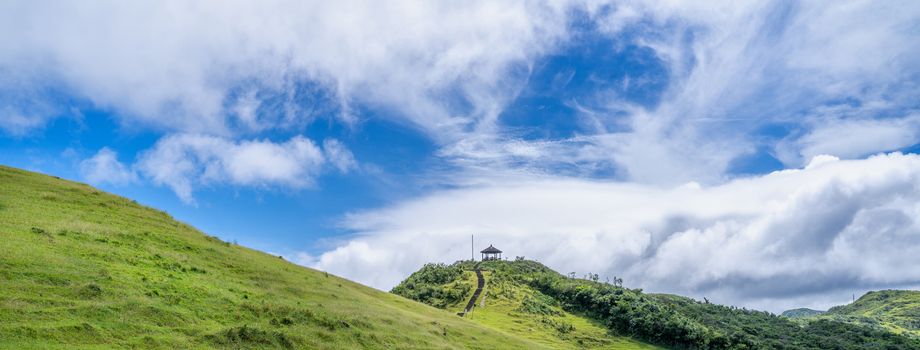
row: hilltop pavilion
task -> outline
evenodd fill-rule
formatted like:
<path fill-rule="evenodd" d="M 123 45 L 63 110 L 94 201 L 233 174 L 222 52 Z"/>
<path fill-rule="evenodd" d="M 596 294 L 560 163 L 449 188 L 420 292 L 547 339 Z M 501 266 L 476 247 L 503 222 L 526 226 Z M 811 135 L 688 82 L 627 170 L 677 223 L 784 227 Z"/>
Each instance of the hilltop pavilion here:
<path fill-rule="evenodd" d="M 483 261 L 492 260 L 501 260 L 501 257 L 502 251 L 490 245 L 489 247 L 481 251 L 482 255 L 482 259 Z"/>

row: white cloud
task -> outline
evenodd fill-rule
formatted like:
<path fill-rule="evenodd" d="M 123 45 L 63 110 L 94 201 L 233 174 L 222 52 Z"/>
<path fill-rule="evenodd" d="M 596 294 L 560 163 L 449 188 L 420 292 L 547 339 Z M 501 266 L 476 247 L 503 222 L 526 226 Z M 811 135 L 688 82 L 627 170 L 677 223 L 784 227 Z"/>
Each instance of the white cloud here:
<path fill-rule="evenodd" d="M 609 125 L 610 130 L 623 130 L 623 112 L 627 115 L 628 130 L 611 133 L 602 131 L 586 140 L 595 140 L 583 148 L 582 157 L 594 157 L 598 162 L 613 161 L 626 173 L 630 181 L 671 184 L 689 180 L 716 183 L 723 181 L 724 172 L 735 158 L 752 152 L 764 141 L 768 148 L 775 145 L 756 134 L 761 127 L 777 123 L 804 127 L 819 139 L 826 124 L 852 123 L 848 119 L 864 121 L 901 114 L 903 109 L 916 108 L 916 97 L 920 91 L 914 81 L 920 70 L 920 46 L 912 28 L 920 9 L 914 1 L 873 2 L 869 1 L 817 1 L 802 3 L 778 1 L 731 2 L 622 1 L 611 11 L 594 11 L 597 22 L 614 37 L 628 38 L 637 44 L 653 49 L 668 70 L 670 82 L 659 104 L 647 110 L 613 96 L 601 110 L 610 109 L 611 113 L 591 113 L 585 117 Z M 857 136 L 865 144 L 847 147 L 812 147 L 827 140 L 806 139 L 783 145 L 792 147 L 781 151 L 795 155 L 794 167 L 818 152 L 841 152 L 840 156 L 895 150 L 899 146 L 920 141 L 916 134 L 900 132 L 895 141 L 875 142 L 885 135 Z M 852 105 L 845 114 L 815 113 L 829 105 Z"/>
<path fill-rule="evenodd" d="M 460 3 L 400 1 L 346 1 L 324 2 L 270 1 L 255 3 L 236 1 L 210 1 L 191 3 L 182 1 L 96 2 L 89 4 L 53 4 L 13 1 L 0 4 L 0 56 L 0 82 L 14 90 L 41 91 L 47 84 L 117 112 L 126 124 L 151 126 L 194 133 L 229 134 L 234 124 L 244 131 L 283 126 L 295 119 L 307 120 L 313 117 L 309 100 L 317 97 L 297 95 L 304 82 L 311 82 L 332 94 L 316 104 L 340 103 L 339 114 L 345 122 L 355 121 L 348 105 L 361 102 L 399 111 L 403 119 L 437 139 L 449 139 L 469 128 L 488 128 L 503 104 L 514 95 L 514 86 L 526 80 L 526 67 L 530 59 L 549 49 L 565 35 L 568 6 L 565 1 L 541 2 L 512 1 L 506 2 L 476 1 Z M 455 95 L 472 103 L 472 109 L 462 113 L 445 101 Z"/>
<path fill-rule="evenodd" d="M 687 181 L 719 183 L 732 160 L 755 151 L 763 140 L 751 134 L 767 123 L 800 124 L 819 135 L 822 124 L 847 119 L 869 120 L 913 105 L 919 89 L 912 81 L 920 71 L 920 50 L 911 26 L 920 12 L 916 2 L 826 1 L 795 3 L 780 1 L 733 2 L 609 1 L 588 2 L 468 1 L 461 4 L 405 1 L 265 2 L 110 2 L 47 5 L 39 2 L 5 2 L 0 13 L 0 94 L 1 128 L 21 135 L 44 124 L 57 110 L 46 88 L 54 87 L 55 94 L 70 93 L 116 111 L 125 124 L 225 136 L 303 125 L 318 115 L 336 113 L 346 125 L 363 118 L 353 104 L 371 105 L 383 115 L 421 130 L 443 148 L 441 154 L 461 165 L 501 168 L 525 166 L 553 173 L 560 163 L 587 169 L 617 167 L 621 178 L 644 183 L 672 184 Z M 651 48 L 666 67 L 669 83 L 659 105 L 645 109 L 610 92 L 598 92 L 599 108 L 582 116 L 592 125 L 571 140 L 518 140 L 503 129 L 498 115 L 526 84 L 537 59 L 570 44 L 573 16 L 584 8 L 600 30 L 616 39 L 612 51 L 631 44 Z M 801 120 L 797 117 L 840 101 L 856 101 L 851 113 Z M 797 165 L 816 151 L 805 141 L 782 143 Z M 18 103 L 26 99 L 16 93 L 27 91 L 31 101 L 47 101 L 47 109 Z M 862 107 L 883 104 L 889 109 Z M 891 150 L 880 144 L 875 151 Z"/>
<path fill-rule="evenodd" d="M 31 89 L 22 87 L 29 79 L 23 78 L 24 72 L 5 72 L 0 66 L 0 131 L 13 136 L 19 137 L 27 135 L 35 130 L 40 129 L 51 119 L 60 114 L 60 109 L 53 105 L 50 101 L 46 101 L 38 92 Z"/>
<path fill-rule="evenodd" d="M 810 297 L 815 308 L 843 302 L 855 291 L 920 284 L 920 221 L 920 156 L 894 153 L 861 160 L 838 160 L 832 157 L 818 157 L 809 167 L 736 180 L 714 187 L 688 186 L 664 187 L 567 179 L 528 179 L 440 192 L 377 210 L 351 214 L 343 223 L 358 236 L 331 250 L 306 260 L 311 265 L 385 290 L 428 261 L 451 261 L 469 258 L 469 234 L 476 234 L 479 249 L 493 243 L 510 257 L 521 255 L 537 259 L 562 272 L 592 272 L 624 278 L 630 286 L 708 298 L 722 302 L 780 311 Z"/>
<path fill-rule="evenodd" d="M 237 142 L 218 137 L 193 134 L 180 134 L 165 137 L 157 142 L 155 146 L 141 155 L 135 165 L 143 175 L 151 179 L 154 183 L 169 186 L 184 202 L 194 203 L 193 192 L 196 185 L 225 184 L 260 187 L 278 185 L 293 188 L 303 188 L 311 186 L 327 161 L 323 151 L 310 140 L 298 135 L 283 143 L 277 143 L 267 140 L 254 140 Z M 351 154 L 341 146 L 330 154 L 336 159 L 343 158 L 342 154 Z M 334 160 L 335 166 L 340 168 L 341 160 Z M 327 143 L 337 145 L 337 141 L 330 139 Z"/>
<path fill-rule="evenodd" d="M 338 171 L 342 173 L 346 173 L 356 168 L 357 164 L 352 153 L 340 142 L 334 139 L 326 139 L 323 143 L 323 150 L 327 158 Z"/>
<path fill-rule="evenodd" d="M 779 144 L 777 149 L 781 159 L 787 164 L 798 165 L 804 160 L 820 154 L 831 154 L 844 158 L 856 158 L 883 151 L 897 149 L 910 146 L 920 142 L 920 114 L 915 113 L 901 118 L 871 119 L 852 119 L 839 118 L 835 119 L 825 118 L 816 123 L 808 133 Z"/>
<path fill-rule="evenodd" d="M 24 111 L 7 106 L 5 107 L 0 106 L 0 129 L 14 136 L 21 136 L 25 135 L 29 132 L 42 127 L 49 118 L 44 115 L 39 113 L 31 114 L 23 114 Z"/>
<path fill-rule="evenodd" d="M 93 184 L 100 184 L 107 183 L 115 185 L 125 185 L 137 181 L 137 175 L 128 167 L 127 167 L 118 160 L 116 152 L 108 148 L 104 147 L 97 152 L 93 157 L 80 161 L 79 168 L 82 177 L 89 182 Z"/>

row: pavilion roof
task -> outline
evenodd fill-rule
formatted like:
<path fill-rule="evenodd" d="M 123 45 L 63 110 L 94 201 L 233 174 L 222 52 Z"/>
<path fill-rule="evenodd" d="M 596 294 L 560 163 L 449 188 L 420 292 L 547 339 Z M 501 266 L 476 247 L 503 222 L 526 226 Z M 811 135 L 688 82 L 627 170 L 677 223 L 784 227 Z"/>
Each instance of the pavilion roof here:
<path fill-rule="evenodd" d="M 490 245 L 489 247 L 481 251 L 481 253 L 502 253 L 502 251 Z"/>

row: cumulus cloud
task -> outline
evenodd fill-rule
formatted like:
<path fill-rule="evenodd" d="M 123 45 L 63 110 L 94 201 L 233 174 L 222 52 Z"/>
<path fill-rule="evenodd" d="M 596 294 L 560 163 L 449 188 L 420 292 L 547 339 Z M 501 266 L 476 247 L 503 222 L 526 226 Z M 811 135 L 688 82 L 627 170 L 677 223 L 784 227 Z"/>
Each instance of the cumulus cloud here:
<path fill-rule="evenodd" d="M 337 141 L 329 138 L 325 142 L 325 151 L 303 136 L 296 136 L 284 142 L 278 143 L 267 140 L 251 140 L 238 142 L 219 137 L 196 134 L 178 134 L 162 138 L 149 150 L 140 155 L 135 165 L 139 172 L 157 184 L 169 186 L 185 203 L 194 203 L 193 190 L 197 185 L 224 184 L 255 187 L 264 187 L 278 185 L 296 189 L 312 186 L 326 163 L 331 162 L 339 171 L 346 172 L 357 165 L 350 152 Z"/>
<path fill-rule="evenodd" d="M 388 289 L 426 262 L 469 259 L 469 235 L 475 233 L 479 247 L 494 243 L 510 256 L 521 255 L 537 259 L 562 272 L 591 272 L 624 278 L 630 286 L 708 298 L 718 301 L 779 311 L 809 299 L 807 306 L 823 307 L 844 301 L 853 292 L 871 289 L 920 285 L 920 221 L 920 156 L 894 153 L 861 160 L 842 160 L 827 156 L 817 157 L 807 167 L 736 180 L 710 187 L 692 183 L 671 187 L 552 178 L 523 180 L 440 192 L 381 209 L 351 214 L 342 223 L 358 235 L 336 248 L 299 261 L 379 288 Z"/>
<path fill-rule="evenodd" d="M 102 184 L 107 183 L 117 185 L 125 185 L 137 181 L 137 176 L 133 170 L 121 163 L 118 159 L 116 152 L 104 146 L 93 157 L 80 161 L 79 168 L 82 177 L 91 183 L 96 184 Z"/>

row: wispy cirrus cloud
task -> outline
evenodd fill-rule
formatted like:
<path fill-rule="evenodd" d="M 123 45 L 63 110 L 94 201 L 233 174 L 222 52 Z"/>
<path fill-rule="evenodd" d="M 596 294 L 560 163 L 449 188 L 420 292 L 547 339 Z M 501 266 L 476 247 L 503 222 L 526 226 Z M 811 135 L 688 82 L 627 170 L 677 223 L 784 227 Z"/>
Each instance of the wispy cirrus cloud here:
<path fill-rule="evenodd" d="M 630 98 L 629 87 L 638 83 L 628 74 L 598 85 L 600 90 L 562 102 L 573 110 L 571 118 L 579 120 L 574 137 L 522 138 L 498 121 L 498 132 L 474 134 L 443 146 L 440 154 L 464 167 L 527 170 L 544 173 L 591 174 L 594 169 L 610 169 L 617 179 L 647 183 L 672 184 L 690 180 L 716 184 L 729 179 L 732 163 L 761 151 L 789 166 L 799 166 L 816 154 L 829 153 L 848 158 L 894 150 L 920 142 L 912 121 L 917 109 L 915 81 L 920 73 L 920 52 L 917 45 L 903 45 L 917 40 L 911 28 L 920 8 L 909 2 L 879 4 L 861 1 L 799 4 L 771 1 L 738 4 L 703 2 L 686 3 L 625 1 L 614 3 L 597 2 L 582 8 L 591 25 L 570 35 L 574 38 L 610 37 L 606 47 L 590 48 L 627 56 L 650 49 L 657 59 L 644 61 L 638 73 L 663 67 L 666 84 L 657 103 L 650 105 Z M 830 147 L 830 138 L 846 138 L 844 125 L 858 125 L 863 135 L 860 150 Z M 570 79 L 573 74 L 592 75 L 591 67 L 573 67 L 562 73 Z M 875 142 L 885 135 L 896 137 L 897 141 Z M 890 135 L 895 126 L 905 127 L 895 135 Z M 535 110 L 533 119 L 542 118 L 541 112 Z M 567 45 L 580 47 L 577 39 Z"/>
<path fill-rule="evenodd" d="M 918 92 L 915 81 L 920 71 L 920 52 L 917 45 L 904 45 L 918 40 L 911 28 L 920 8 L 911 2 L 875 3 L 862 1 L 793 3 L 760 0 L 753 3 L 709 2 L 676 3 L 672 2 L 623 2 L 598 20 L 615 35 L 621 33 L 654 50 L 669 69 L 671 80 L 660 104 L 650 108 L 639 108 L 627 101 L 613 99 L 613 111 L 626 111 L 631 126 L 628 131 L 597 136 L 588 151 L 598 148 L 609 150 L 607 157 L 624 169 L 630 180 L 644 182 L 721 181 L 731 162 L 764 147 L 773 148 L 780 144 L 776 139 L 761 135 L 762 129 L 777 125 L 790 125 L 805 132 L 786 135 L 788 139 L 805 138 L 794 142 L 791 152 L 798 154 L 789 166 L 799 166 L 817 152 L 809 148 L 816 135 L 830 132 L 824 125 L 879 118 L 891 120 L 877 123 L 862 122 L 864 128 L 886 128 L 889 123 L 911 124 L 900 119 L 909 118 L 910 110 L 918 107 L 914 98 Z M 890 142 L 863 146 L 864 152 L 838 154 L 847 158 L 896 149 L 905 143 L 920 141 L 915 137 L 893 146 Z M 838 105 L 849 105 L 846 113 L 817 113 L 831 111 Z M 621 118 L 607 117 L 611 123 L 622 123 Z M 643 30 L 637 34 L 628 32 L 630 28 Z M 872 135 L 874 130 L 862 129 Z"/>
<path fill-rule="evenodd" d="M 49 85 L 115 111 L 124 125 L 232 137 L 302 127 L 318 116 L 335 115 L 348 126 L 364 118 L 386 118 L 421 131 L 441 148 L 439 155 L 459 166 L 553 173 L 570 167 L 575 175 L 611 168 L 618 179 L 651 183 L 674 183 L 693 180 L 714 184 L 724 180 L 732 162 L 765 148 L 792 167 L 815 155 L 804 135 L 817 135 L 823 124 L 847 119 L 904 118 L 916 107 L 919 54 L 911 23 L 920 10 L 910 2 L 821 2 L 802 4 L 768 1 L 740 4 L 712 2 L 677 3 L 669 2 L 475 2 L 462 4 L 346 1 L 324 4 L 273 1 L 255 6 L 244 3 L 97 3 L 92 6 L 47 6 L 41 3 L 7 2 L 6 33 L 22 33 L 5 37 L 0 62 L 0 79 L 10 91 L 31 91 L 49 109 L 15 102 L 20 98 L 0 98 L 7 120 L 3 129 L 20 133 L 43 125 L 59 109 L 43 89 Z M 563 102 L 578 106 L 571 117 L 582 120 L 573 137 L 524 139 L 507 127 L 501 117 L 527 85 L 537 64 L 548 55 L 564 55 L 567 49 L 596 37 L 609 38 L 602 52 L 629 56 L 635 48 L 652 51 L 656 58 L 638 69 L 661 68 L 667 82 L 658 104 L 646 105 L 627 97 L 641 79 L 627 75 L 584 96 Z M 797 131 L 782 137 L 762 137 L 761 131 L 779 123 Z M 841 104 L 852 106 L 847 114 L 828 115 L 817 112 Z M 866 153 L 891 150 L 882 144 Z M 361 113 L 368 106 L 378 113 Z"/>
<path fill-rule="evenodd" d="M 153 130 L 164 135 L 144 157 L 150 162 L 180 140 L 193 150 L 223 138 L 231 146 L 280 130 L 286 135 L 301 131 L 318 117 L 331 117 L 348 128 L 368 117 L 364 111 L 418 131 L 439 144 L 447 145 L 481 133 L 494 133 L 497 115 L 526 81 L 530 62 L 566 38 L 571 2 L 467 2 L 463 4 L 402 2 L 347 1 L 330 3 L 271 1 L 256 5 L 243 2 L 137 2 L 130 4 L 106 1 L 79 5 L 12 2 L 0 5 L 0 55 L 0 106 L 3 130 L 20 136 L 39 129 L 73 101 L 110 111 L 126 130 Z M 181 161 L 170 167 L 142 167 L 155 183 L 168 185 L 188 202 L 197 181 L 189 181 Z M 327 157 L 343 173 L 356 165 L 343 143 L 329 142 Z M 248 186 L 253 184 L 234 176 L 220 176 L 230 184 Z M 299 168 L 313 169 L 313 158 L 306 156 Z M 285 178 L 278 181 L 299 186 L 299 182 Z M 31 92 L 26 99 L 16 92 Z M 188 135 L 201 135 L 194 142 Z"/>

